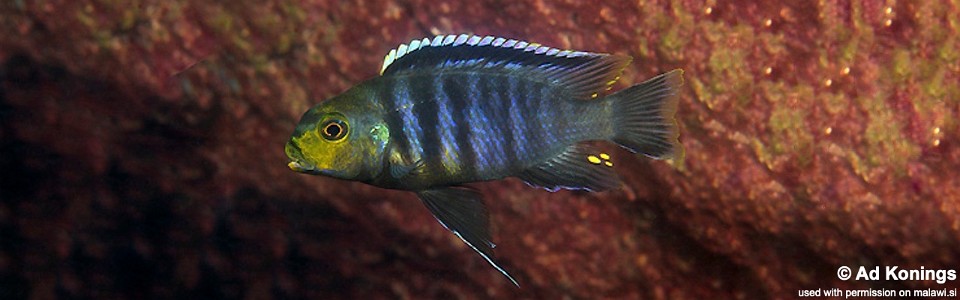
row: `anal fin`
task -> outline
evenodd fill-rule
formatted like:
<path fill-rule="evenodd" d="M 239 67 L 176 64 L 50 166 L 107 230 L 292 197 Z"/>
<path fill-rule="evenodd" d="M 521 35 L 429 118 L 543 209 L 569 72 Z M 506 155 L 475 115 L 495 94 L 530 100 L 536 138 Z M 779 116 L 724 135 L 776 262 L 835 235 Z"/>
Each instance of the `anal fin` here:
<path fill-rule="evenodd" d="M 578 190 L 601 191 L 614 189 L 620 187 L 620 180 L 612 168 L 613 164 L 608 154 L 599 152 L 588 146 L 580 144 L 568 146 L 562 153 L 539 164 L 522 171 L 517 177 L 531 185 L 544 188 L 552 192 L 562 189 Z"/>
<path fill-rule="evenodd" d="M 487 210 L 482 200 L 482 195 L 471 189 L 460 187 L 448 187 L 426 190 L 418 192 L 419 197 L 439 222 L 446 228 L 452 232 L 479 254 L 491 265 L 506 277 L 515 285 L 519 286 L 516 280 L 494 261 L 492 249 L 496 246 L 491 241 L 489 230 L 489 220 Z"/>

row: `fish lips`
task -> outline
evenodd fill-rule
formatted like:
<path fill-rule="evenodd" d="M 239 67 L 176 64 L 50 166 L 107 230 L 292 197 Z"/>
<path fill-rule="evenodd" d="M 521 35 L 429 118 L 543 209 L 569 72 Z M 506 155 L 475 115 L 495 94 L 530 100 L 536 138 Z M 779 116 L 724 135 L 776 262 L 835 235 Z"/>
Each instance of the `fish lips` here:
<path fill-rule="evenodd" d="M 314 175 L 320 175 L 321 173 L 314 165 L 304 162 L 301 150 L 298 145 L 291 140 L 285 146 L 285 151 L 290 161 L 287 165 L 289 169 L 290 169 L 296 172 Z"/>
<path fill-rule="evenodd" d="M 342 178 L 342 172 L 336 170 L 315 168 L 317 167 L 298 161 L 292 161 L 288 163 L 288 167 L 295 172 L 312 175 L 320 175 L 338 178 Z"/>
<path fill-rule="evenodd" d="M 290 161 L 287 166 L 292 170 L 296 172 L 300 172 L 303 173 L 307 172 L 311 172 L 313 169 L 306 166 L 297 161 Z"/>
<path fill-rule="evenodd" d="M 308 174 L 313 175 L 324 175 L 323 171 L 311 165 L 305 164 L 301 162 L 297 161 L 292 161 L 288 163 L 288 167 L 292 170 L 296 172 Z"/>

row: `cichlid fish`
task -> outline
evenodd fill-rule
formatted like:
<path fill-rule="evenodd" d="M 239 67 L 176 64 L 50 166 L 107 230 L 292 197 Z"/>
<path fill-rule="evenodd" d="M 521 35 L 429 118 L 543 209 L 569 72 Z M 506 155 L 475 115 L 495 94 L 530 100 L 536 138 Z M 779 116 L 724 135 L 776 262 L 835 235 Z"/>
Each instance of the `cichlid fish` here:
<path fill-rule="evenodd" d="M 675 116 L 678 99 L 678 88 L 682 83 L 682 70 L 674 70 L 610 95 L 602 96 L 619 78 L 622 71 L 633 59 L 629 56 L 561 50 L 517 40 L 467 35 L 439 35 L 399 46 L 386 55 L 380 76 L 367 80 L 308 110 L 302 117 L 285 148 L 291 169 L 298 172 L 363 182 L 385 188 L 413 191 L 443 226 L 455 234 L 516 285 L 517 281 L 493 260 L 487 210 L 479 193 L 462 185 L 466 183 L 516 177 L 531 185 L 554 191 L 561 189 L 600 191 L 618 188 L 620 183 L 609 154 L 600 153 L 582 141 L 611 141 L 632 152 L 658 159 L 682 156 Z"/>

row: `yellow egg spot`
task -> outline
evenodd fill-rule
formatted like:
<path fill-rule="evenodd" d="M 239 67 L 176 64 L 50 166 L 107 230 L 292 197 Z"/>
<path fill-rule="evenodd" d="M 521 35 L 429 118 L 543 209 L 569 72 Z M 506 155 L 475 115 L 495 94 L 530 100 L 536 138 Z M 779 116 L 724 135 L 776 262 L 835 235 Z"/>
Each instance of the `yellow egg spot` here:
<path fill-rule="evenodd" d="M 830 135 L 832 132 L 832 127 L 828 127 L 826 128 L 825 128 L 824 132 L 826 135 Z"/>
<path fill-rule="evenodd" d="M 593 93 L 591 96 L 591 98 L 596 98 L 598 97 L 598 93 Z"/>
<path fill-rule="evenodd" d="M 709 15 L 712 13 L 713 9 L 712 7 L 706 7 L 704 10 L 704 14 Z"/>
<path fill-rule="evenodd" d="M 604 160 L 609 160 L 610 158 L 611 157 L 607 154 L 605 153 L 601 153 L 600 152 L 599 157 Z"/>
<path fill-rule="evenodd" d="M 933 146 L 936 147 L 938 147 L 940 144 L 940 139 L 935 139 L 933 142 Z"/>
<path fill-rule="evenodd" d="M 826 87 L 830 87 L 832 84 L 832 79 L 826 79 L 824 82 L 824 86 Z"/>
<path fill-rule="evenodd" d="M 935 134 L 935 135 L 940 133 L 941 131 L 940 127 L 935 127 L 933 130 L 933 134 Z"/>
<path fill-rule="evenodd" d="M 764 23 L 764 26 L 768 27 L 772 26 L 772 19 L 766 19 Z"/>
<path fill-rule="evenodd" d="M 772 73 L 772 67 L 766 67 L 764 70 L 764 74 L 769 75 Z"/>
<path fill-rule="evenodd" d="M 601 163 L 601 159 L 596 156 L 591 155 L 587 157 L 587 160 L 591 163 L 595 164 L 599 164 Z"/>
<path fill-rule="evenodd" d="M 614 164 L 610 161 L 605 161 L 604 164 L 609 167 L 612 167 L 613 165 Z"/>
<path fill-rule="evenodd" d="M 884 12 L 886 13 L 884 14 L 888 14 L 888 15 L 893 13 L 893 11 L 892 7 L 886 7 Z"/>
<path fill-rule="evenodd" d="M 890 27 L 892 24 L 892 19 L 887 19 L 884 24 L 886 27 Z"/>

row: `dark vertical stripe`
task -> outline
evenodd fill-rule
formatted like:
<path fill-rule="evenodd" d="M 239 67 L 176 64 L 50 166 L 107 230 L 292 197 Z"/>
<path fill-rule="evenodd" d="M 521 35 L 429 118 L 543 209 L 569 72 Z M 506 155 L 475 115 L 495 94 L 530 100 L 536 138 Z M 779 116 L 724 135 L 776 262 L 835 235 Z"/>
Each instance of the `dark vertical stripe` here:
<path fill-rule="evenodd" d="M 460 159 L 464 174 L 469 175 L 476 175 L 477 155 L 473 150 L 473 146 L 470 141 L 470 124 L 467 123 L 466 111 L 469 101 L 477 101 L 466 94 L 465 83 L 465 77 L 461 76 L 444 76 L 443 92 L 451 101 L 453 122 L 454 121 L 456 125 L 455 138 L 460 150 Z"/>
<path fill-rule="evenodd" d="M 403 128 L 400 112 L 397 106 L 398 100 L 395 91 L 397 87 L 396 80 L 392 79 L 386 79 L 378 91 L 378 97 L 384 105 L 385 115 L 385 122 L 389 130 L 390 134 L 391 143 L 395 143 L 396 149 L 401 153 L 408 153 L 409 147 L 407 137 Z"/>
<path fill-rule="evenodd" d="M 488 141 L 482 149 L 480 155 L 488 162 L 481 168 L 497 168 L 501 163 L 502 157 L 499 156 L 496 150 L 498 148 L 496 144 L 502 141 L 496 136 L 497 134 L 493 129 L 493 123 L 498 121 L 491 108 L 494 100 L 490 98 L 490 90 L 486 80 L 491 76 L 480 76 L 477 74 L 470 74 L 470 82 L 475 84 L 476 96 L 476 103 L 472 104 L 477 106 L 475 110 L 479 112 L 479 119 L 474 118 L 471 125 L 475 129 L 474 134 L 483 137 L 483 140 Z M 481 163 L 484 159 L 480 159 Z"/>
<path fill-rule="evenodd" d="M 533 87 L 537 90 L 535 100 L 542 109 L 542 113 L 544 116 L 544 120 L 547 121 L 541 132 L 542 132 L 548 145 L 552 146 L 557 143 L 556 134 L 563 134 L 560 130 L 563 130 L 562 126 L 557 125 L 564 123 L 556 118 L 564 116 L 556 113 L 563 109 L 561 104 L 551 106 L 544 100 L 548 95 L 548 89 L 542 85 L 537 85 Z"/>
<path fill-rule="evenodd" d="M 438 130 L 437 99 L 435 99 L 433 82 L 437 77 L 429 77 L 421 76 L 412 78 L 408 81 L 411 89 L 411 98 L 416 104 L 413 112 L 418 121 L 417 125 L 421 129 L 420 142 L 423 150 L 422 159 L 432 174 L 442 174 L 441 149 L 441 144 Z"/>
<path fill-rule="evenodd" d="M 443 90 L 445 80 L 439 79 L 433 81 L 433 90 L 438 104 L 437 113 L 439 122 L 438 127 L 442 149 L 440 154 L 442 163 L 445 169 L 455 175 L 459 175 L 462 168 L 462 164 L 459 158 L 460 153 L 459 146 L 454 134 L 456 124 L 453 118 L 453 109 L 451 100 Z"/>
<path fill-rule="evenodd" d="M 467 93 L 472 97 L 472 101 L 467 104 L 468 110 L 467 116 L 470 129 L 470 140 L 477 155 L 477 169 L 484 173 L 483 177 L 486 177 L 486 173 L 491 167 L 495 167 L 496 153 L 496 142 L 490 134 L 490 121 L 484 107 L 489 104 L 486 100 L 481 98 L 483 94 L 480 90 L 481 86 L 479 74 L 474 73 L 466 74 L 467 82 Z"/>
<path fill-rule="evenodd" d="M 522 164 L 526 165 L 530 164 L 531 155 L 529 147 L 529 132 L 527 129 L 528 123 L 530 122 L 526 116 L 530 116 L 534 114 L 526 107 L 522 101 L 525 94 L 520 90 L 520 86 L 518 82 L 514 77 L 506 78 L 507 84 L 507 94 L 509 107 L 508 114 L 511 121 L 511 131 L 514 132 L 515 142 L 513 146 L 519 160 L 522 160 Z"/>
<path fill-rule="evenodd" d="M 518 85 L 520 90 L 516 97 L 520 97 L 517 102 L 523 104 L 527 111 L 524 115 L 526 120 L 524 125 L 529 149 L 538 149 L 551 146 L 544 133 L 545 129 L 545 120 L 548 116 L 541 110 L 538 99 L 534 99 L 534 97 L 542 96 L 542 91 L 537 88 L 532 82 L 525 80 L 520 80 L 515 78 L 514 80 L 518 80 Z"/>
<path fill-rule="evenodd" d="M 504 164 L 511 168 L 518 166 L 518 159 L 513 127 L 513 123 L 521 120 L 513 120 L 510 114 L 510 103 L 511 99 L 509 89 L 508 78 L 489 76 L 484 81 L 488 87 L 489 97 L 496 116 L 493 118 L 496 123 L 494 129 L 501 138 L 501 146 L 505 153 L 505 157 L 501 158 L 507 162 Z"/>

